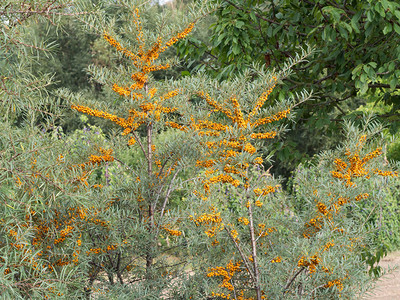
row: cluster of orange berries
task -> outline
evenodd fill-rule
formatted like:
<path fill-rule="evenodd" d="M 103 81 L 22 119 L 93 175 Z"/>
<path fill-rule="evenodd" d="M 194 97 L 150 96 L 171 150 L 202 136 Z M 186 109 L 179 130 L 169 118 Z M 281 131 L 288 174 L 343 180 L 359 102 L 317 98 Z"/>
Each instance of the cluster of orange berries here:
<path fill-rule="evenodd" d="M 208 129 L 210 130 L 219 132 L 224 131 L 228 128 L 228 126 L 218 123 L 213 122 L 208 120 L 197 120 L 197 123 L 193 118 L 192 121 L 190 128 L 197 131 L 203 129 Z M 209 134 L 211 135 L 215 135 L 219 136 L 219 133 L 214 133 L 216 134 Z"/>
<path fill-rule="evenodd" d="M 244 174 L 242 170 L 236 166 L 229 165 L 225 165 L 223 169 L 224 172 L 227 173 L 236 174 L 240 174 L 244 176 Z"/>
<path fill-rule="evenodd" d="M 235 139 L 230 139 L 229 141 L 225 139 L 224 139 L 219 143 L 220 147 L 222 145 L 230 147 L 236 149 L 241 149 L 242 147 L 242 142 L 240 139 L 239 141 Z M 242 136 L 244 141 L 246 140 L 244 136 Z"/>
<path fill-rule="evenodd" d="M 183 131 L 186 131 L 187 130 L 185 126 L 177 124 L 176 122 L 168 121 L 166 121 L 165 124 L 170 127 L 173 128 Z"/>
<path fill-rule="evenodd" d="M 117 93 L 122 96 L 127 97 L 131 96 L 135 99 L 139 99 L 144 98 L 142 94 L 133 91 L 143 89 L 147 83 L 148 79 L 148 73 L 169 68 L 170 64 L 160 65 L 152 65 L 153 61 L 157 59 L 160 53 L 164 52 L 168 48 L 179 40 L 185 38 L 193 29 L 195 23 L 192 23 L 182 32 L 173 37 L 162 48 L 162 43 L 161 38 L 157 38 L 157 41 L 145 53 L 144 49 L 145 45 L 143 39 L 143 32 L 140 20 L 139 10 L 135 8 L 133 16 L 135 25 L 138 32 L 137 39 L 139 43 L 139 52 L 135 54 L 123 47 L 111 36 L 106 32 L 102 35 L 106 41 L 119 52 L 133 61 L 133 65 L 140 70 L 130 75 L 134 83 L 128 87 L 122 87 L 115 83 L 112 88 Z M 169 113 L 174 112 L 177 108 L 164 107 L 156 103 L 144 103 L 140 106 L 143 112 L 139 112 L 134 110 L 130 110 L 130 115 L 127 119 L 119 117 L 109 113 L 89 108 L 89 107 L 78 105 L 72 105 L 71 108 L 86 114 L 110 120 L 125 129 L 124 132 L 125 135 L 136 129 L 148 119 L 152 114 L 159 121 L 161 113 Z M 160 102 L 175 96 L 179 93 L 179 90 L 173 90 L 160 97 Z M 152 88 L 147 94 L 152 98 L 158 89 Z M 136 141 L 130 137 L 128 144 L 133 145 Z"/>
<path fill-rule="evenodd" d="M 11 243 L 11 245 L 22 251 L 25 257 L 24 261 L 30 261 L 29 266 L 34 269 L 38 268 L 39 264 L 36 258 L 42 258 L 50 262 L 46 265 L 40 265 L 44 272 L 48 271 L 52 272 L 55 266 L 64 266 L 71 263 L 69 254 L 55 255 L 56 251 L 50 251 L 56 246 L 63 242 L 67 237 L 71 236 L 72 232 L 79 229 L 80 224 L 76 224 L 77 219 L 90 221 L 86 216 L 87 209 L 77 208 L 70 208 L 66 213 L 61 213 L 57 209 L 53 210 L 52 219 L 47 221 L 41 220 L 39 215 L 35 213 L 32 209 L 26 215 L 24 219 L 32 225 L 20 224 L 24 227 L 31 226 L 34 230 L 34 235 L 31 241 L 23 241 L 23 243 Z M 77 166 L 85 167 L 89 165 L 97 165 L 104 161 L 113 161 L 112 150 L 105 150 L 100 148 L 101 155 L 91 155 L 88 162 Z M 80 251 L 77 250 L 73 252 L 72 262 L 77 263 Z M 63 155 L 59 155 L 57 159 L 58 163 L 64 163 L 64 159 Z M 17 233 L 12 229 L 9 234 L 13 237 L 18 238 Z M 36 166 L 38 160 L 32 159 L 32 166 Z M 79 238 L 76 245 L 81 246 L 82 242 Z M 35 249 L 26 249 L 28 245 L 32 245 Z M 10 268 L 7 268 L 6 273 L 12 272 Z M 34 250 L 36 256 L 31 256 Z M 43 214 L 47 213 L 43 209 Z M 20 181 L 18 177 L 17 182 Z"/>
<path fill-rule="evenodd" d="M 238 187 L 240 183 L 240 181 L 236 179 L 235 180 L 232 176 L 225 174 L 220 174 L 220 175 L 209 178 L 208 182 L 212 184 L 219 182 L 225 183 L 229 183 L 236 187 Z"/>
<path fill-rule="evenodd" d="M 15 180 L 18 187 L 21 187 L 23 184 L 18 176 L 17 175 Z"/>
<path fill-rule="evenodd" d="M 253 162 L 255 164 L 259 164 L 260 166 L 263 162 L 263 159 L 260 157 L 256 157 Z"/>
<path fill-rule="evenodd" d="M 196 22 L 193 22 L 188 25 L 188 26 L 183 32 L 179 33 L 174 37 L 173 37 L 166 43 L 166 47 L 169 47 L 176 43 L 178 40 L 183 39 L 193 30 L 195 23 Z"/>
<path fill-rule="evenodd" d="M 266 188 L 260 189 L 262 188 L 257 188 L 253 190 L 256 196 L 265 196 L 270 193 L 274 192 L 281 186 L 277 185 L 275 186 L 267 186 Z"/>
<path fill-rule="evenodd" d="M 355 186 L 354 178 L 363 176 L 368 179 L 370 176 L 371 171 L 377 175 L 386 176 L 397 176 L 397 173 L 390 171 L 385 172 L 378 169 L 372 171 L 366 167 L 366 163 L 372 159 L 382 154 L 381 147 L 367 154 L 364 158 L 360 158 L 358 153 L 361 149 L 367 137 L 363 136 L 359 140 L 357 153 L 353 154 L 348 150 L 345 153 L 348 159 L 347 163 L 338 158 L 334 160 L 335 169 L 331 173 L 332 177 L 340 179 L 347 187 L 351 187 Z M 350 197 L 332 196 L 332 203 L 329 208 L 323 203 L 316 200 L 317 211 L 320 214 L 305 224 L 305 228 L 314 228 L 314 232 L 312 233 L 306 231 L 304 235 L 307 239 L 314 233 L 318 231 L 322 228 L 323 218 L 332 219 L 332 212 L 336 213 L 346 204 L 352 201 Z M 298 266 L 307 267 L 311 273 L 315 272 L 316 267 L 320 262 L 320 257 L 316 254 L 308 260 L 303 257 L 298 261 Z M 343 290 L 343 279 L 336 279 L 330 281 L 324 285 L 325 288 L 329 288 L 335 286 L 339 291 Z M 332 240 L 321 247 L 322 253 L 335 246 L 335 242 Z M 354 197 L 353 201 L 359 201 L 369 197 L 369 193 L 362 193 Z M 328 268 L 322 266 L 321 268 L 325 273 L 333 274 Z M 336 227 L 332 229 L 341 233 L 345 230 Z M 354 244 L 352 240 L 351 245 L 345 246 L 351 250 L 352 250 Z M 333 222 L 330 222 L 333 228 Z M 313 194 L 317 195 L 317 191 Z"/>
<path fill-rule="evenodd" d="M 271 263 L 277 263 L 282 262 L 282 257 L 280 256 L 277 257 L 271 260 Z"/>
<path fill-rule="evenodd" d="M 342 291 L 343 289 L 343 285 L 341 281 L 342 280 L 337 279 L 336 280 L 330 281 L 326 284 L 324 286 L 325 288 L 329 288 L 333 286 L 336 286 L 339 291 Z"/>
<path fill-rule="evenodd" d="M 115 39 L 105 32 L 104 31 L 103 37 L 109 44 L 115 48 L 116 48 L 117 51 L 122 53 L 126 56 L 132 59 L 137 59 L 139 58 L 130 51 L 122 47 Z"/>
<path fill-rule="evenodd" d="M 114 91 L 120 95 L 123 96 L 128 97 L 131 93 L 130 89 L 118 86 L 119 85 L 115 84 L 112 87 L 113 91 Z"/>
<path fill-rule="evenodd" d="M 261 133 L 255 133 L 251 134 L 251 138 L 256 139 L 270 139 L 274 138 L 277 134 L 277 132 L 275 131 L 269 131 L 271 132 Z"/>
<path fill-rule="evenodd" d="M 384 171 L 377 169 L 376 170 L 375 168 L 374 173 L 381 176 L 385 176 L 398 177 L 398 172 L 394 171 L 395 172 L 391 171 Z"/>
<path fill-rule="evenodd" d="M 314 273 L 316 271 L 316 267 L 321 261 L 318 255 L 313 255 L 308 261 L 304 256 L 300 258 L 297 265 L 299 266 L 297 267 L 304 267 L 308 268 L 310 273 Z"/>
<path fill-rule="evenodd" d="M 71 108 L 75 110 L 91 116 L 94 116 L 110 120 L 111 121 L 124 128 L 129 127 L 129 125 L 126 120 L 115 115 L 109 114 L 109 113 L 94 109 L 92 109 L 88 107 L 80 105 L 72 105 Z"/>
<path fill-rule="evenodd" d="M 249 224 L 249 220 L 245 217 L 239 217 L 238 220 L 239 222 L 245 224 L 243 225 L 248 225 Z"/>
<path fill-rule="evenodd" d="M 206 168 L 213 167 L 215 164 L 215 160 L 211 159 L 207 159 L 209 160 L 202 160 L 204 161 L 197 160 L 196 165 L 197 166 L 205 167 Z"/>
<path fill-rule="evenodd" d="M 177 230 L 171 229 L 165 226 L 161 227 L 172 236 L 181 236 L 182 234 L 183 233 L 179 230 Z"/>
<path fill-rule="evenodd" d="M 311 219 L 310 221 L 305 224 L 306 229 L 303 235 L 305 238 L 309 238 L 313 234 L 319 231 L 322 227 L 323 221 L 323 216 L 329 219 L 333 219 L 331 213 L 333 210 L 336 214 L 340 210 L 343 205 L 350 202 L 350 198 L 346 197 L 339 197 L 334 203 L 333 202 L 328 210 L 327 206 L 323 203 L 319 201 L 316 205 L 318 211 L 321 215 Z M 370 194 L 366 193 L 362 193 L 355 197 L 354 200 L 357 201 L 368 198 Z M 312 228 L 315 230 L 306 230 Z"/>
<path fill-rule="evenodd" d="M 10 242 L 10 245 L 15 248 L 19 250 L 22 250 L 25 246 L 24 241 L 19 238 L 18 235 L 16 231 L 11 229 L 8 234 L 10 235 L 15 242 Z M 24 250 L 27 251 L 31 251 L 29 250 Z"/>
<path fill-rule="evenodd" d="M 328 242 L 324 247 L 324 248 L 322 252 L 328 251 L 327 250 L 335 245 L 336 244 L 332 241 L 330 242 Z"/>
<path fill-rule="evenodd" d="M 83 167 L 86 165 L 98 165 L 103 162 L 112 161 L 114 161 L 114 157 L 110 155 L 114 152 L 113 151 L 112 149 L 106 150 L 100 147 L 99 150 L 103 155 L 90 155 L 89 160 L 88 162 L 79 165 L 82 167 Z"/>
<path fill-rule="evenodd" d="M 270 81 L 271 87 L 265 92 L 260 96 L 253 109 L 250 113 L 248 117 L 251 118 L 261 109 L 264 104 L 268 99 L 269 96 L 272 92 L 276 85 L 277 79 L 276 75 L 275 77 L 274 75 Z"/>
<path fill-rule="evenodd" d="M 91 248 L 85 253 L 88 255 L 90 255 L 92 253 L 96 254 L 105 253 L 115 250 L 118 248 L 118 245 L 114 245 L 116 244 L 112 245 L 108 245 L 105 249 L 99 248 L 101 247 L 95 248 Z"/>
<path fill-rule="evenodd" d="M 233 123 L 237 124 L 239 128 L 243 128 L 247 127 L 248 121 L 245 121 L 243 118 L 243 113 L 242 113 L 240 105 L 236 97 L 231 97 L 230 99 L 234 108 L 234 116 Z"/>
<path fill-rule="evenodd" d="M 256 199 L 255 204 L 257 207 L 260 207 L 264 204 L 259 200 L 257 200 Z"/>
<path fill-rule="evenodd" d="M 383 153 L 382 148 L 378 148 L 371 152 L 366 155 L 361 159 L 358 153 L 361 149 L 366 139 L 365 135 L 359 139 L 357 152 L 352 155 L 348 149 L 345 154 L 348 160 L 349 164 L 345 163 L 340 159 L 335 159 L 334 162 L 335 166 L 335 170 L 331 171 L 332 176 L 339 179 L 344 181 L 347 187 L 350 187 L 355 185 L 353 178 L 365 176 L 366 178 L 370 177 L 371 170 L 365 168 L 366 163 L 374 158 L 379 156 Z M 390 176 L 395 177 L 399 175 L 396 172 L 388 171 L 383 171 L 378 169 L 374 169 L 373 173 L 383 176 Z"/>
<path fill-rule="evenodd" d="M 217 293 L 213 292 L 211 293 L 212 297 L 218 297 L 224 299 L 230 299 L 231 295 L 229 294 L 221 293 Z"/>
<path fill-rule="evenodd" d="M 238 236 L 238 234 L 237 230 L 233 229 L 230 231 L 230 236 L 231 234 L 232 238 L 236 240 Z"/>
<path fill-rule="evenodd" d="M 178 95 L 180 92 L 179 88 L 174 90 L 170 91 L 166 94 L 160 97 L 160 100 L 161 102 L 174 97 Z"/>
<path fill-rule="evenodd" d="M 259 225 L 258 223 L 259 231 L 260 231 L 258 235 L 258 236 L 262 237 L 266 237 L 267 236 L 271 233 L 275 231 L 277 231 L 278 230 L 274 227 L 266 228 L 266 224 L 262 223 L 260 223 Z"/>
<path fill-rule="evenodd" d="M 50 293 L 56 296 L 60 297 L 64 295 L 64 294 L 60 292 L 56 292 L 58 291 L 53 287 L 51 287 L 47 289 L 49 293 Z M 47 295 L 43 297 L 45 298 L 43 299 L 48 299 L 53 298 Z"/>
<path fill-rule="evenodd" d="M 55 240 L 54 239 L 54 244 L 57 245 L 59 243 L 63 242 L 68 235 L 74 230 L 74 227 L 68 225 L 68 227 L 67 225 L 64 229 L 63 228 L 60 232 L 61 237 Z"/>
<path fill-rule="evenodd" d="M 205 100 L 209 105 L 215 109 L 215 111 L 219 111 L 223 113 L 229 118 L 233 121 L 235 119 L 230 110 L 226 109 L 221 105 L 217 103 L 214 99 L 212 99 L 208 93 L 203 93 L 205 92 L 202 91 L 198 92 L 198 96 L 199 96 Z"/>
<path fill-rule="evenodd" d="M 254 154 L 256 152 L 256 148 L 250 143 L 246 143 L 243 148 L 243 151 L 247 152 L 251 154 Z"/>
<path fill-rule="evenodd" d="M 320 216 L 316 216 L 316 217 L 311 219 L 310 221 L 305 224 L 305 228 L 306 228 L 303 233 L 303 237 L 305 238 L 309 238 L 313 235 L 320 230 L 321 230 L 323 222 L 323 218 Z"/>
<path fill-rule="evenodd" d="M 360 158 L 358 153 L 361 149 L 366 140 L 366 136 L 362 136 L 358 142 L 358 149 L 356 153 L 352 155 L 348 149 L 345 154 L 348 159 L 348 163 L 347 163 L 337 157 L 334 161 L 335 169 L 331 173 L 332 177 L 337 178 L 345 182 L 346 187 L 350 187 L 355 185 L 353 178 L 355 177 L 366 176 L 366 178 L 370 178 L 370 174 L 371 170 L 365 168 L 365 164 L 372 159 L 382 154 L 381 147 L 367 154 L 364 158 Z M 314 218 L 305 224 L 306 229 L 302 236 L 308 238 L 313 234 L 322 228 L 323 217 L 332 218 L 331 213 L 333 211 L 338 212 L 342 206 L 351 201 L 349 197 L 342 197 L 340 196 L 333 202 L 329 208 L 322 202 L 317 202 L 317 210 L 321 215 Z M 386 176 L 397 176 L 397 172 L 387 171 L 386 172 L 376 169 L 372 171 L 377 175 Z M 369 193 L 364 193 L 357 195 L 354 199 L 356 202 L 369 197 Z M 313 228 L 313 230 L 309 229 Z"/>
<path fill-rule="evenodd" d="M 196 218 L 190 214 L 189 218 L 198 226 L 204 225 L 208 225 L 209 229 L 205 232 L 208 237 L 212 237 L 215 236 L 217 230 L 221 230 L 223 226 L 222 219 L 220 215 L 220 212 L 217 212 L 217 210 L 213 205 L 211 208 L 211 213 L 207 214 L 207 213 L 201 215 Z"/>
<path fill-rule="evenodd" d="M 230 260 L 226 267 L 219 267 L 209 268 L 209 273 L 208 271 L 207 277 L 219 277 L 219 276 L 223 278 L 223 282 L 219 286 L 225 288 L 231 291 L 235 290 L 234 289 L 233 285 L 231 284 L 231 280 L 235 273 L 237 273 L 241 271 L 240 269 L 241 261 L 239 261 L 234 264 L 232 260 Z"/>
<path fill-rule="evenodd" d="M 320 202 L 318 202 L 317 205 L 318 210 L 322 215 L 326 216 L 329 212 L 325 204 L 324 204 Z"/>
<path fill-rule="evenodd" d="M 270 117 L 266 117 L 258 120 L 253 123 L 252 126 L 254 128 L 262 125 L 271 123 L 276 122 L 285 118 L 287 118 L 287 115 L 290 114 L 291 110 L 290 108 L 283 111 L 277 113 Z"/>
<path fill-rule="evenodd" d="M 254 128 L 261 125 L 278 121 L 286 117 L 290 112 L 290 108 L 269 117 L 259 119 L 251 123 L 251 119 L 255 116 L 267 99 L 274 87 L 277 79 L 273 78 L 271 81 L 271 86 L 269 90 L 260 97 L 252 111 L 248 115 L 247 119 L 243 118 L 245 113 L 241 108 L 239 101 L 235 96 L 231 96 L 223 105 L 216 101 L 208 94 L 201 91 L 197 94 L 206 101 L 208 105 L 212 107 L 214 112 L 216 111 L 225 114 L 227 118 L 232 121 L 232 125 L 226 125 L 206 120 L 195 120 L 191 116 L 191 125 L 186 127 L 175 123 L 171 125 L 179 129 L 186 131 L 190 128 L 196 130 L 200 135 L 215 136 L 219 136 L 221 132 L 231 129 L 236 125 L 240 128 L 245 128 L 249 127 Z M 224 164 L 224 174 L 212 177 L 204 185 L 204 189 L 209 193 L 210 184 L 218 182 L 230 183 L 237 187 L 240 183 L 239 179 L 235 179 L 226 173 L 231 173 L 239 175 L 245 181 L 244 185 L 248 185 L 244 174 L 249 165 L 241 171 L 237 170 L 237 166 L 233 162 L 233 157 L 237 157 L 242 152 L 246 152 L 250 154 L 254 154 L 258 151 L 253 144 L 247 141 L 254 139 L 274 138 L 278 132 L 273 131 L 262 133 L 253 133 L 243 134 L 243 130 L 240 136 L 218 141 L 209 141 L 203 144 L 210 150 L 210 155 L 217 153 L 216 149 L 220 148 L 219 155 L 219 160 L 198 162 L 198 165 L 207 168 L 212 168 L 217 164 Z M 261 157 L 254 158 L 254 164 L 262 164 L 263 161 Z M 230 109 L 228 103 L 231 103 L 233 110 Z M 260 192 L 265 194 L 269 192 L 265 190 Z"/>

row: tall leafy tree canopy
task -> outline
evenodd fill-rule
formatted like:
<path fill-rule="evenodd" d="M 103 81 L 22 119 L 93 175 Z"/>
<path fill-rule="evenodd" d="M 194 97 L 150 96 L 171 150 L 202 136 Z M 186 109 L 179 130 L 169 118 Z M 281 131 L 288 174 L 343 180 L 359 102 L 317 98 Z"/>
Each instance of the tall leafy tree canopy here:
<path fill-rule="evenodd" d="M 285 147 L 279 146 L 278 161 L 299 160 L 306 154 L 311 155 L 323 148 L 336 143 L 337 130 L 341 127 L 341 119 L 368 101 L 381 101 L 392 106 L 390 111 L 381 115 L 386 119 L 397 120 L 399 113 L 400 70 L 398 69 L 400 54 L 400 3 L 396 1 L 367 1 L 285 0 L 264 1 L 254 0 L 243 1 L 233 0 L 223 0 L 220 7 L 215 13 L 216 20 L 210 27 L 210 40 L 192 37 L 181 43 L 177 53 L 188 60 L 190 68 L 204 69 L 219 79 L 224 79 L 241 72 L 255 62 L 262 64 L 268 69 L 282 69 L 281 62 L 297 53 L 300 47 L 308 45 L 316 49 L 314 56 L 309 58 L 309 62 L 294 68 L 295 74 L 286 80 L 278 97 L 283 98 L 286 93 L 294 93 L 303 89 L 315 91 L 315 101 L 304 104 L 298 114 L 298 128 L 301 132 L 289 137 L 289 142 Z"/>

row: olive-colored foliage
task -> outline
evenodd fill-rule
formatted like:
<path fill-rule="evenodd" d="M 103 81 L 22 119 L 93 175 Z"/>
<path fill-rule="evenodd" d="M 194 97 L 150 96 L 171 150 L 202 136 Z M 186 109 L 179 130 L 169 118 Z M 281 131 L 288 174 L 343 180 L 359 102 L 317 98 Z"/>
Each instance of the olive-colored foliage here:
<path fill-rule="evenodd" d="M 281 72 L 271 72 L 256 63 L 238 76 L 222 81 L 209 79 L 204 73 L 178 80 L 162 80 L 152 73 L 169 69 L 176 61 L 164 55 L 169 48 L 189 35 L 201 16 L 216 8 L 203 2 L 192 8 L 179 23 L 171 17 L 171 11 L 155 15 L 160 8 L 152 6 L 146 1 L 103 2 L 105 9 L 95 10 L 90 2 L 74 2 L 66 11 L 83 21 L 89 32 L 100 35 L 115 54 L 105 65 L 89 65 L 88 72 L 95 82 L 102 83 L 103 97 L 92 98 L 60 88 L 57 96 L 81 117 L 78 130 L 65 134 L 57 124 L 66 107 L 41 98 L 41 88 L 23 80 L 33 74 L 16 76 L 21 62 L 12 47 L 0 54 L 8 56 L 7 66 L 14 79 L 1 87 L 0 94 L 6 96 L 0 111 L 8 112 L 0 126 L 0 198 L 4 208 L 0 220 L 0 279 L 2 297 L 11 298 L 28 298 L 181 299 L 248 299 L 351 296 L 365 292 L 370 283 L 365 262 L 360 255 L 372 233 L 366 232 L 363 222 L 368 221 L 363 212 L 353 208 L 354 204 L 371 199 L 373 203 L 385 196 L 383 186 L 397 179 L 397 174 L 381 163 L 383 150 L 374 145 L 373 136 L 381 128 L 365 126 L 364 133 L 349 125 L 344 146 L 336 151 L 322 154 L 314 165 L 300 169 L 294 180 L 300 187 L 291 195 L 286 194 L 278 181 L 261 165 L 271 159 L 272 141 L 286 130 L 282 120 L 293 119 L 297 104 L 310 99 L 311 95 L 303 91 L 296 96 L 270 102 L 272 91 L 291 75 L 291 69 L 311 55 L 311 49 L 299 51 L 294 57 L 283 62 Z M 98 126 L 89 125 L 87 115 L 114 125 L 105 135 Z M 33 58 L 27 55 L 21 59 L 27 68 L 31 66 Z M 4 36 L 4 41 L 18 33 L 9 30 Z M 130 25 L 119 27 L 119 20 L 130 20 Z M 53 6 L 41 12 L 46 17 Z M 37 18 L 27 7 L 28 17 Z M 303 202 L 301 210 L 295 210 L 298 202 Z M 112 18 L 111 11 L 117 11 L 116 19 Z M 46 122 L 36 122 L 46 115 Z"/>

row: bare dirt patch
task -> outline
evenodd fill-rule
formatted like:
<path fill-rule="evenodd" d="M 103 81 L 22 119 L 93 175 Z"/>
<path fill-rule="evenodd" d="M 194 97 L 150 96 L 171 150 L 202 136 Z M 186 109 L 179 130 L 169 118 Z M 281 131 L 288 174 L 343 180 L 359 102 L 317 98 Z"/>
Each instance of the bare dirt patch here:
<path fill-rule="evenodd" d="M 363 300 L 400 300 L 400 251 L 396 251 L 391 253 L 381 261 L 379 265 L 386 270 L 389 268 L 395 268 L 397 264 L 398 268 L 390 273 L 384 276 L 378 281 L 375 289 L 370 292 L 368 296 L 363 298 Z"/>

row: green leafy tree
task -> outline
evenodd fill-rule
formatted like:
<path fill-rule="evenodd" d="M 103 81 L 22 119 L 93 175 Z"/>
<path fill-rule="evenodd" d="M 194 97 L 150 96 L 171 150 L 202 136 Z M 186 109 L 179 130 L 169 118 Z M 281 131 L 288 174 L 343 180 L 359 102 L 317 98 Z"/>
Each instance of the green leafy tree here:
<path fill-rule="evenodd" d="M 304 88 L 315 91 L 316 100 L 305 104 L 298 111 L 298 121 L 293 134 L 289 133 L 286 143 L 277 143 L 276 163 L 274 170 L 286 175 L 301 161 L 325 148 L 331 148 L 338 142 L 336 138 L 346 115 L 365 102 L 364 98 L 368 95 L 374 101 L 381 101 L 392 106 L 389 113 L 382 115 L 383 119 L 391 117 L 391 121 L 398 119 L 399 99 L 399 72 L 397 67 L 400 53 L 399 43 L 400 33 L 400 24 L 399 3 L 395 1 L 346 1 L 336 2 L 320 0 L 314 1 L 246 1 L 224 0 L 214 15 L 218 18 L 211 26 L 210 38 L 206 40 L 192 38 L 179 44 L 178 53 L 197 69 L 205 69 L 216 78 L 227 78 L 241 72 L 254 62 L 265 64 L 267 68 L 281 70 L 282 61 L 296 53 L 299 46 L 309 45 L 317 50 L 314 56 L 308 62 L 295 67 L 295 74 L 287 79 L 277 95 L 280 99 Z"/>

